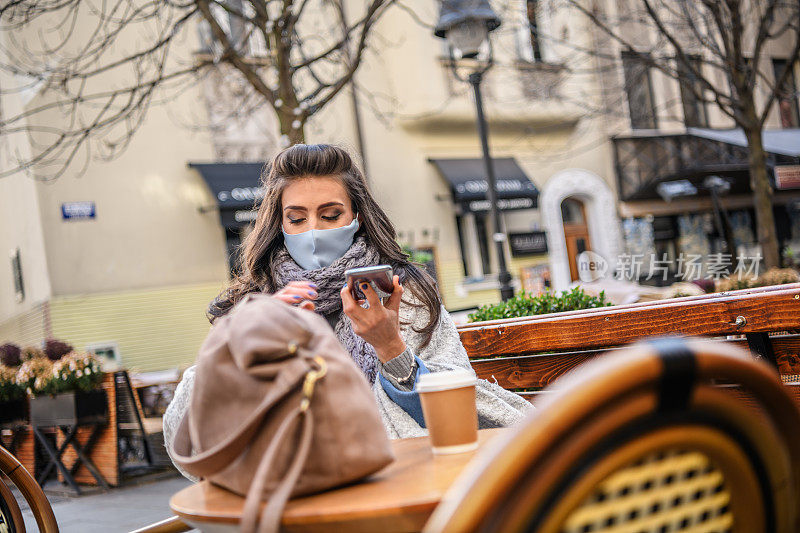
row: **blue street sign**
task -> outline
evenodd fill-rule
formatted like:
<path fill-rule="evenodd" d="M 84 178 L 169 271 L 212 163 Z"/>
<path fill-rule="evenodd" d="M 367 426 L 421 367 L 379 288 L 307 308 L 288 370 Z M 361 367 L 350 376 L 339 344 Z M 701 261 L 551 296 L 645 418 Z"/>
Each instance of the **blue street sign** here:
<path fill-rule="evenodd" d="M 94 219 L 96 215 L 96 210 L 95 203 L 90 201 L 80 201 L 78 202 L 67 202 L 61 204 L 62 217 L 64 220 L 79 219 Z"/>

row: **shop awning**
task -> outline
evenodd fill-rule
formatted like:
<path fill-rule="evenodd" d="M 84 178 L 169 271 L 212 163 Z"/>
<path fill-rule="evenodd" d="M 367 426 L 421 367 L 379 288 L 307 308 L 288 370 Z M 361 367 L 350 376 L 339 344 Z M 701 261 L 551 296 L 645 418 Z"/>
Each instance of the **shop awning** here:
<path fill-rule="evenodd" d="M 789 156 L 800 156 L 800 129 L 783 129 L 781 130 L 766 130 L 762 132 L 762 140 L 764 148 L 768 153 Z M 747 141 L 743 130 L 739 129 L 719 130 L 703 128 L 687 128 L 687 133 L 703 138 L 715 140 L 742 147 L 747 147 Z"/>
<path fill-rule="evenodd" d="M 717 130 L 701 128 L 688 128 L 685 133 L 670 134 L 648 131 L 637 132 L 612 138 L 620 200 L 627 201 L 661 199 L 659 192 L 669 188 L 693 191 L 689 195 L 705 196 L 709 194 L 703 184 L 708 176 L 720 176 L 730 184 L 729 194 L 750 194 L 748 149 L 743 130 Z M 762 136 L 768 170 L 783 169 L 800 164 L 800 129 L 764 131 Z"/>
<path fill-rule="evenodd" d="M 260 181 L 263 163 L 189 163 L 189 167 L 197 170 L 206 182 L 217 200 L 222 224 L 227 227 L 238 227 L 246 225 L 254 219 L 254 211 L 259 205 L 264 194 Z"/>
<path fill-rule="evenodd" d="M 463 208 L 469 211 L 488 211 L 490 206 L 487 197 L 488 188 L 483 159 L 429 159 L 437 168 L 441 174 L 450 184 L 455 202 L 461 204 Z M 497 158 L 492 160 L 495 174 L 498 194 L 498 208 L 505 210 L 537 208 L 539 191 L 513 158 Z"/>

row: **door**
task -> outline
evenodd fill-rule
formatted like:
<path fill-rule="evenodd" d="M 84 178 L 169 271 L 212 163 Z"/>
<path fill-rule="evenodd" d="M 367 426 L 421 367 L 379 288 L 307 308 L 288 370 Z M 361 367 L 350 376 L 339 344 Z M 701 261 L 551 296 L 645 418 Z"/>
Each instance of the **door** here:
<path fill-rule="evenodd" d="M 585 209 L 583 202 L 574 198 L 567 198 L 561 203 L 562 218 L 567 251 L 569 262 L 570 275 L 572 282 L 579 279 L 577 260 L 578 255 L 587 250 L 591 250 L 591 246 L 588 229 L 586 222 Z"/>

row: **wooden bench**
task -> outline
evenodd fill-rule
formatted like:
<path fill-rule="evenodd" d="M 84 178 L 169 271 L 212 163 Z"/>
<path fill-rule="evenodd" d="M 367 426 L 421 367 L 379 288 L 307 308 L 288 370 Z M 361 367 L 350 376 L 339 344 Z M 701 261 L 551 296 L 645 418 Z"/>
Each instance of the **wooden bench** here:
<path fill-rule="evenodd" d="M 481 322 L 459 326 L 459 332 L 474 369 L 479 377 L 494 381 L 503 387 L 517 392 L 534 402 L 537 394 L 557 378 L 585 361 L 643 338 L 675 334 L 708 337 L 743 345 L 778 368 L 793 397 L 800 402 L 800 283 L 790 284 L 601 308 Z"/>

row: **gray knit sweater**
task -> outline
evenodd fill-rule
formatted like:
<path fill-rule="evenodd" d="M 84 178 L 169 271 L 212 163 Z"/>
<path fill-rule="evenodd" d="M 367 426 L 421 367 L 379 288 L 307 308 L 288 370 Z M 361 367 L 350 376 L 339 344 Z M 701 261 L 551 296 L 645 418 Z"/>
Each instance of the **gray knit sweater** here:
<path fill-rule="evenodd" d="M 400 308 L 401 334 L 409 349 L 420 358 L 431 372 L 459 369 L 472 369 L 453 320 L 443 306 L 440 319 L 429 343 L 422 349 L 423 336 L 411 328 L 421 329 L 427 324 L 429 315 L 425 309 L 410 305 L 404 301 Z M 529 403 L 517 395 L 487 380 L 479 380 L 476 388 L 479 423 L 480 428 L 503 427 L 517 423 L 531 407 Z M 427 435 L 427 430 L 421 427 L 406 412 L 387 396 L 379 381 L 375 380 L 373 390 L 385 428 L 390 438 L 407 438 Z M 188 407 L 194 380 L 195 366 L 187 369 L 163 418 L 165 444 L 168 451 L 178 425 Z M 401 357 L 380 366 L 380 372 L 395 384 L 397 376 L 407 376 L 414 361 L 412 357 Z"/>

